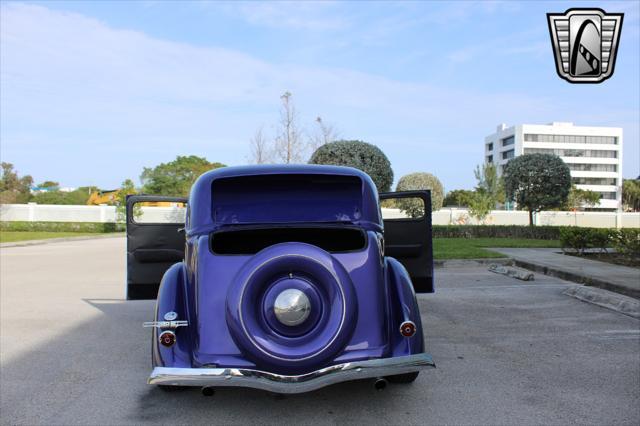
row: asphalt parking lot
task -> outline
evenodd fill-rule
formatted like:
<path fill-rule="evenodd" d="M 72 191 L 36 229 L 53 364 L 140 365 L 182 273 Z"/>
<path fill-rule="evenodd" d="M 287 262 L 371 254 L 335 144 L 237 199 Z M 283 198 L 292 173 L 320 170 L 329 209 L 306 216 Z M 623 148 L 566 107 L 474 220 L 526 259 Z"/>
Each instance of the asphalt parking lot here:
<path fill-rule="evenodd" d="M 424 372 L 413 385 L 391 385 L 381 392 L 375 391 L 369 381 L 340 384 L 311 393 L 284 397 L 249 389 L 221 389 L 212 397 L 203 397 L 198 389 L 167 393 L 145 383 L 150 369 L 149 330 L 141 327 L 143 321 L 152 319 L 153 301 L 124 301 L 124 238 L 113 238 L 0 249 L 1 340 L 0 413 L 2 424 L 256 424 L 273 423 L 306 424 L 362 423 L 373 424 L 640 424 L 640 320 L 576 300 L 561 294 L 571 283 L 537 274 L 534 282 L 523 282 L 475 267 L 437 269 L 437 294 L 420 296 L 427 347 L 436 361 L 437 369 Z"/>

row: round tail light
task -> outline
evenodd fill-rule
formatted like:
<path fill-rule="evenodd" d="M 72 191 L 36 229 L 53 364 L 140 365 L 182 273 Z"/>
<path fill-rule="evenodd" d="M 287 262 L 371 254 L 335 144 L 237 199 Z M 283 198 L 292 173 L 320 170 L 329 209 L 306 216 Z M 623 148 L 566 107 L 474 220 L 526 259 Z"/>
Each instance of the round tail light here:
<path fill-rule="evenodd" d="M 416 330 L 416 325 L 411 321 L 404 321 L 400 326 L 400 333 L 405 337 L 411 337 L 415 334 Z"/>
<path fill-rule="evenodd" d="M 159 336 L 159 343 L 166 347 L 170 347 L 174 345 L 176 341 L 176 336 L 174 332 L 170 331 L 163 331 Z"/>

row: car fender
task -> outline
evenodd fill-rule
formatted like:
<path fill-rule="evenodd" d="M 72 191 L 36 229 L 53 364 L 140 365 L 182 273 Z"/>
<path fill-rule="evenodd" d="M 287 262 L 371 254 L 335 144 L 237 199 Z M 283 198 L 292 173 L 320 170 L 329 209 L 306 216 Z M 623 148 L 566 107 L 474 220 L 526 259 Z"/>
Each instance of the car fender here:
<path fill-rule="evenodd" d="M 156 302 L 155 321 L 166 321 L 165 315 L 170 312 L 176 312 L 175 321 L 187 321 L 189 325 L 172 329 L 168 328 L 153 328 L 152 351 L 152 358 L 153 366 L 174 367 L 191 367 L 191 353 L 192 331 L 195 324 L 191 323 L 188 313 L 186 299 L 186 290 L 187 276 L 184 261 L 173 265 L 166 271 L 161 281 Z M 159 339 L 160 334 L 166 330 L 174 331 L 177 340 L 172 347 L 166 347 L 160 344 Z"/>
<path fill-rule="evenodd" d="M 389 322 L 390 344 L 392 356 L 397 356 L 420 353 L 424 352 L 424 340 L 420 312 L 414 288 L 409 275 L 404 266 L 397 260 L 391 257 L 385 257 L 385 266 L 389 288 L 390 303 Z M 405 321 L 410 321 L 414 323 L 416 327 L 416 331 L 414 335 L 408 338 L 401 335 L 400 330 L 400 325 Z"/>

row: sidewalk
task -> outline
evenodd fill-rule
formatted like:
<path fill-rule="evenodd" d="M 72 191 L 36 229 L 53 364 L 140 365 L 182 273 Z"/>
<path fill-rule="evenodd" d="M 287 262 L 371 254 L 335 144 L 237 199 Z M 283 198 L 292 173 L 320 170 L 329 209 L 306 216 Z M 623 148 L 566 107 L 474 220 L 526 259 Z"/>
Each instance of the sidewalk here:
<path fill-rule="evenodd" d="M 60 242 L 79 241 L 85 240 L 107 238 L 124 237 L 126 233 L 120 232 L 115 232 L 111 233 L 107 233 L 91 235 L 77 236 L 78 237 L 73 236 L 57 238 L 53 238 L 38 240 L 28 240 L 18 241 L 12 242 L 0 243 L 0 248 L 17 247 L 37 245 L 56 243 Z"/>
<path fill-rule="evenodd" d="M 559 248 L 491 248 L 490 250 L 506 255 L 514 260 L 515 265 L 540 273 L 579 283 L 601 288 L 640 299 L 640 269 L 606 263 L 563 254 Z"/>

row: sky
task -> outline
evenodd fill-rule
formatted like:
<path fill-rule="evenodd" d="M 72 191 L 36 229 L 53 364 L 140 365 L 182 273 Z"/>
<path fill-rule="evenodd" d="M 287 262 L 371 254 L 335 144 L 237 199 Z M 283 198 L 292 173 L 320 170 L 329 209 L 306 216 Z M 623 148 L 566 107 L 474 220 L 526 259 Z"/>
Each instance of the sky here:
<path fill-rule="evenodd" d="M 565 121 L 581 125 L 622 127 L 624 132 L 623 174 L 626 179 L 640 175 L 640 30 L 638 1 L 586 2 L 269 2 L 72 1 L 0 2 L 0 158 L 13 164 L 20 174 L 31 174 L 37 182 L 53 180 L 67 187 L 94 185 L 107 189 L 116 187 L 128 177 L 138 183 L 142 168 L 173 160 L 178 155 L 196 155 L 232 166 L 248 163 L 249 141 L 259 127 L 273 137 L 279 117 L 280 96 L 288 90 L 299 113 L 299 123 L 307 136 L 315 133 L 317 116 L 337 129 L 341 139 L 359 139 L 377 145 L 389 156 L 396 179 L 407 173 L 422 171 L 435 174 L 448 190 L 474 187 L 474 167 L 483 161 L 484 137 L 494 132 L 497 125 Z M 580 6 L 625 13 L 614 76 L 600 85 L 573 85 L 557 77 L 545 14 Z"/>

